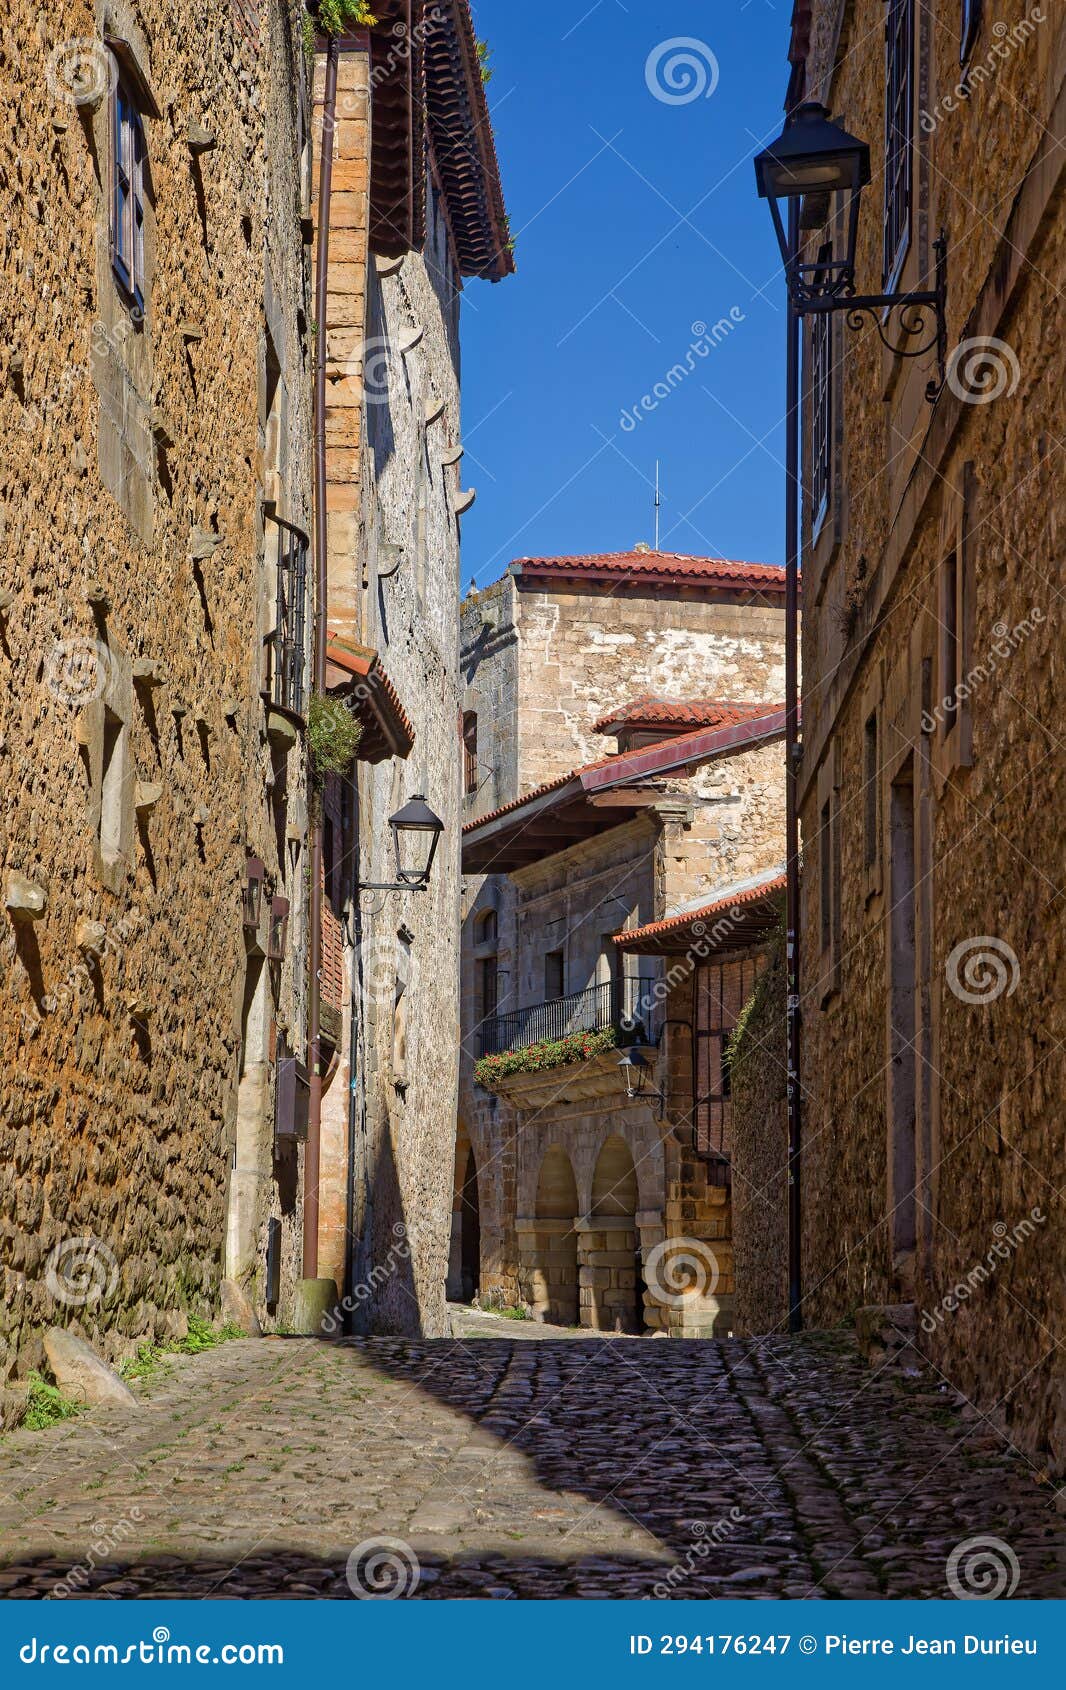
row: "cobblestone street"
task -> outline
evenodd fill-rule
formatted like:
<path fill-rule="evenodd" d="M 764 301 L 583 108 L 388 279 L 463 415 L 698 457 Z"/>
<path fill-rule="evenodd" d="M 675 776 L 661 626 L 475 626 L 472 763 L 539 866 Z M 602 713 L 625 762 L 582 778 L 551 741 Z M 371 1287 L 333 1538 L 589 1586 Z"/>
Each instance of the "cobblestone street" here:
<path fill-rule="evenodd" d="M 384 1339 L 330 1345 L 295 1339 L 232 1342 L 202 1357 L 181 1357 L 146 1386 L 138 1412 L 94 1412 L 46 1432 L 19 1431 L 2 1440 L 0 1587 L 3 1595 L 203 1596 L 345 1598 L 374 1579 L 374 1543 L 348 1568 L 355 1547 L 387 1538 L 380 1576 L 416 1597 L 933 1597 L 952 1594 L 946 1572 L 951 1551 L 975 1538 L 1000 1540 L 995 1556 L 1018 1566 L 1017 1597 L 1066 1595 L 1054 1493 L 1023 1460 L 1006 1454 L 984 1421 L 960 1419 L 929 1380 L 903 1382 L 868 1369 L 844 1334 L 713 1343 L 541 1338 L 529 1331 L 422 1343 Z M 510 1328 L 511 1322 L 471 1315 L 477 1330 Z"/>

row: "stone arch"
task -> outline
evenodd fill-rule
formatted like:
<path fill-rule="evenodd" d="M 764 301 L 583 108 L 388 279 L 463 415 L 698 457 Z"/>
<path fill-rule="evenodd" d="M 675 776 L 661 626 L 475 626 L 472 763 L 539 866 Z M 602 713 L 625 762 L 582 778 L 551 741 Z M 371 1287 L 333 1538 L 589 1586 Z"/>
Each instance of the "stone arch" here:
<path fill-rule="evenodd" d="M 454 1302 L 471 1303 L 479 1291 L 481 1268 L 481 1220 L 476 1156 L 470 1136 L 461 1123 L 457 1133 L 453 1185 L 452 1225 L 447 1286 L 447 1297 Z"/>
<path fill-rule="evenodd" d="M 638 1249 L 639 1238 L 637 1220 L 639 1193 L 636 1165 L 628 1142 L 616 1133 L 603 1141 L 593 1170 L 590 1209 L 582 1228 L 579 1247 L 581 1323 L 595 1330 L 638 1332 L 643 1330 L 643 1280 Z"/>
<path fill-rule="evenodd" d="M 570 1157 L 560 1145 L 553 1145 L 545 1152 L 538 1173 L 532 1226 L 525 1229 L 520 1241 L 523 1272 L 523 1291 L 536 1319 L 560 1325 L 577 1325 L 578 1315 L 578 1188 Z"/>

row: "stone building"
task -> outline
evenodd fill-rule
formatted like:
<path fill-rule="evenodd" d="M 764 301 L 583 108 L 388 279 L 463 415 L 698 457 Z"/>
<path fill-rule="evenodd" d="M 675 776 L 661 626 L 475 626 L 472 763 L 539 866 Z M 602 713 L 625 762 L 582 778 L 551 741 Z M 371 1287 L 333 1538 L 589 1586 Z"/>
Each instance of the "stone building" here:
<path fill-rule="evenodd" d="M 284 1102 L 304 1035 L 305 909 L 302 854 L 306 805 L 299 725 L 307 683 L 305 554 L 310 518 L 309 264 L 298 213 L 305 69 L 288 4 L 78 0 L 47 12 L 17 1 L 0 19 L 0 83 L 7 120 L 0 146 L 4 229 L 0 370 L 5 422 L 0 482 L 0 759 L 2 764 L 0 990 L 0 1375 L 38 1363 L 42 1328 L 70 1323 L 111 1356 L 183 1328 L 188 1314 L 215 1316 L 224 1275 L 265 1324 L 287 1313 L 298 1237 L 301 1155 Z"/>
<path fill-rule="evenodd" d="M 1061 890 L 1066 870 L 1059 800 L 1066 775 L 1058 735 L 1062 624 L 1058 587 L 1062 531 L 1061 415 L 1065 370 L 1061 301 L 1066 243 L 1063 203 L 1066 17 L 1060 6 L 985 7 L 913 5 L 910 0 L 799 0 L 794 13 L 789 104 L 815 97 L 873 148 L 874 174 L 859 228 L 857 290 L 929 285 L 938 233 L 947 235 L 947 353 L 906 361 L 884 348 L 874 328 L 811 330 L 807 340 L 804 687 L 802 997 L 805 1124 L 802 1172 L 804 1321 L 828 1326 L 870 1304 L 896 1308 L 939 1373 L 1000 1424 L 1039 1467 L 1061 1468 L 1066 1451 L 1062 1092 L 1066 1081 Z"/>
<path fill-rule="evenodd" d="M 541 1318 L 644 1329 L 707 1331 L 729 1324 L 728 1163 L 702 1109 L 700 1145 L 694 1130 L 693 970 L 699 955 L 673 973 L 649 951 L 615 940 L 762 875 L 781 862 L 783 830 L 781 744 L 781 571 L 768 567 L 643 552 L 598 557 L 522 560 L 500 583 L 467 599 L 463 619 L 465 785 L 462 1063 L 449 1295 L 530 1306 Z M 667 1234 L 714 1245 L 722 1269 L 705 1301 L 659 1299 L 644 1266 Z M 619 1060 L 620 1040 L 643 1053 L 630 1072 L 631 1098 Z M 547 1042 L 555 1048 L 543 1066 L 535 1050 Z"/>
<path fill-rule="evenodd" d="M 501 280 L 514 268 L 486 98 L 468 0 L 374 2 L 375 26 L 340 39 L 328 251 L 326 454 L 328 513 L 328 688 L 360 717 L 364 732 L 352 779 L 333 780 L 325 791 L 322 1182 L 318 1269 L 339 1288 L 355 1329 L 439 1335 L 447 1329 L 444 1298 L 458 1073 L 459 779 L 460 676 L 457 633 L 461 518 L 475 497 L 463 484 L 459 364 L 460 306 L 466 280 Z M 362 885 L 396 881 L 389 818 L 417 794 L 445 826 L 426 891 L 370 893 Z M 316 68 L 316 184 L 321 161 L 324 61 L 320 51 Z"/>

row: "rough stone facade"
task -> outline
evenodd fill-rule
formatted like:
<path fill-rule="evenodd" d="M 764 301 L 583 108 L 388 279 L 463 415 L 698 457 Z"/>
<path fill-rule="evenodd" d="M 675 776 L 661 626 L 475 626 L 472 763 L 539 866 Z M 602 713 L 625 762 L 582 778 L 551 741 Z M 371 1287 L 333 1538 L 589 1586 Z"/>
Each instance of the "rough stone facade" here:
<path fill-rule="evenodd" d="M 786 1058 L 785 1035 L 786 983 L 783 947 L 778 946 L 747 1008 L 732 1065 L 732 1207 L 736 1294 L 733 1328 L 739 1337 L 785 1331 L 788 1317 L 788 1140 L 786 1110 Z"/>
<path fill-rule="evenodd" d="M 422 238 L 384 240 L 380 183 L 397 139 L 383 130 L 388 76 L 408 67 L 392 36 L 347 37 L 340 52 L 329 262 L 327 441 L 330 629 L 375 653 L 414 732 L 409 754 L 357 762 L 353 781 L 334 784 L 326 799 L 334 830 L 335 870 L 327 863 L 327 910 L 338 967 L 337 1026 L 324 1078 L 320 1271 L 343 1291 L 355 1330 L 440 1336 L 448 1330 L 445 1298 L 458 1074 L 459 1010 L 459 677 L 458 620 L 462 510 L 459 321 L 467 254 L 453 231 L 461 207 L 449 201 L 435 157 L 432 123 L 424 150 L 408 135 L 415 162 L 414 201 L 425 205 Z M 444 825 L 427 891 L 360 893 L 357 881 L 388 883 L 396 878 L 389 818 L 414 795 L 422 795 Z M 428 109 L 433 108 L 438 73 L 427 45 Z M 434 9 L 456 17 L 460 41 L 466 5 Z M 321 105 L 325 65 L 319 54 L 315 96 Z M 486 115 L 478 146 L 492 146 Z"/>
<path fill-rule="evenodd" d="M 0 742 L 5 800 L 0 828 L 4 912 L 0 951 L 1 1374 L 39 1362 L 41 1328 L 66 1322 L 114 1358 L 142 1339 L 181 1331 L 189 1314 L 216 1315 L 221 1277 L 238 1278 L 263 1323 L 286 1317 L 296 1242 L 301 1160 L 295 1143 L 274 1155 L 274 1072 L 279 1038 L 303 1042 L 302 759 L 296 734 L 273 738 L 263 679 L 275 618 L 278 517 L 309 528 L 310 426 L 308 270 L 297 212 L 302 63 L 289 6 L 264 0 L 253 23 L 238 6 L 101 0 L 45 14 L 19 3 L 0 22 L 0 84 L 6 116 L 2 137 L 5 452 L 0 470 Z M 115 90 L 138 110 L 145 138 L 142 305 L 120 282 L 111 255 Z M 241 923 L 247 857 L 264 864 L 263 911 L 254 931 Z M 291 904 L 285 958 L 265 960 L 272 896 Z"/>
<path fill-rule="evenodd" d="M 1064 369 L 1061 294 L 1066 246 L 1062 209 L 1066 23 L 1061 7 L 1015 5 L 980 17 L 960 92 L 960 9 L 917 7 L 908 57 L 913 70 L 912 205 L 902 287 L 931 275 L 933 237 L 948 234 L 948 379 L 930 357 L 909 364 L 884 352 L 874 332 L 837 330 L 829 514 L 817 531 L 808 511 L 805 553 L 802 990 L 805 1092 L 803 1269 L 807 1323 L 829 1325 L 865 1305 L 915 1304 L 921 1342 L 931 1362 L 1040 1465 L 1060 1470 L 1066 1457 L 1062 1348 L 1066 1311 L 1061 1192 L 1066 1171 L 1059 1100 L 1064 1089 L 1061 892 L 1064 870 L 1059 737 L 1062 626 L 1058 590 L 1063 504 L 1059 446 Z M 882 0 L 814 0 L 808 40 L 798 11 L 794 83 L 845 116 L 849 129 L 874 143 L 875 178 L 861 222 L 858 291 L 881 284 L 883 220 L 878 214 L 885 85 Z"/>
<path fill-rule="evenodd" d="M 693 1151 L 693 1053 L 682 1024 L 691 1025 L 692 967 L 674 971 L 654 957 L 620 959 L 612 938 L 619 930 L 655 921 L 727 884 L 778 865 L 783 851 L 783 772 L 779 739 L 671 776 L 639 817 L 512 873 L 465 876 L 462 985 L 463 1047 L 449 1293 L 507 1305 L 524 1302 L 538 1318 L 694 1335 L 729 1329 L 733 1285 L 727 1193 Z M 698 598 L 693 588 L 631 587 L 605 592 L 572 582 L 549 591 L 523 587 L 520 567 L 495 586 L 468 598 L 463 616 L 464 723 L 476 717 L 476 742 L 468 739 L 467 822 L 614 748 L 612 739 L 592 730 L 598 718 L 644 694 L 776 702 L 781 688 L 781 605 L 739 592 Z M 621 989 L 646 1002 L 654 1085 L 666 1088 L 665 1106 L 627 1098 L 616 1052 L 543 1074 L 512 1076 L 496 1095 L 474 1083 L 485 1021 L 551 999 L 546 969 L 556 969 L 562 994 L 608 989 L 620 972 L 632 983 Z M 704 1300 L 658 1295 L 642 1266 L 667 1236 L 714 1255 L 714 1290 Z M 478 1237 L 476 1287 L 472 1281 L 470 1234 Z"/>

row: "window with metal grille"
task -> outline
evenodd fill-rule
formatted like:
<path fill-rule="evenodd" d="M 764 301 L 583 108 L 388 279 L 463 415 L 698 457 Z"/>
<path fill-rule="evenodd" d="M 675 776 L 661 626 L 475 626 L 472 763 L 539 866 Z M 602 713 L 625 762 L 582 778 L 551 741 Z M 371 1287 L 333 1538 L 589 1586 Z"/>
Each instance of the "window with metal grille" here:
<path fill-rule="evenodd" d="M 696 973 L 695 1061 L 695 1116 L 696 1152 L 727 1164 L 731 1155 L 732 1085 L 728 1046 L 744 1006 L 753 991 L 764 962 L 761 955 L 728 963 L 702 965 Z"/>
<path fill-rule="evenodd" d="M 913 91 L 914 23 L 913 0 L 888 0 L 889 7 L 886 28 L 886 87 L 884 284 L 888 290 L 898 279 L 910 238 L 913 169 Z"/>
<path fill-rule="evenodd" d="M 144 190 L 146 151 L 143 126 L 139 112 L 125 80 L 119 77 L 112 96 L 112 191 L 111 252 L 113 269 L 124 290 L 139 312 L 143 313 L 145 300 L 144 229 Z"/>
<path fill-rule="evenodd" d="M 307 565 L 308 543 L 307 534 L 290 524 L 275 518 L 278 523 L 277 579 L 275 628 L 270 640 L 273 655 L 271 679 L 271 696 L 273 704 L 299 715 L 303 714 L 305 698 Z"/>
<path fill-rule="evenodd" d="M 464 716 L 462 725 L 464 756 L 464 788 L 467 795 L 475 794 L 478 789 L 478 724 L 476 712 L 467 712 Z"/>

